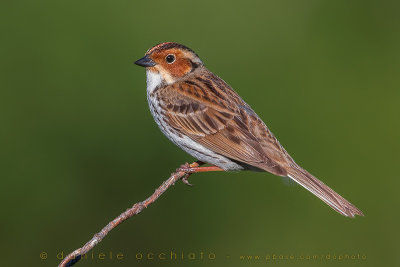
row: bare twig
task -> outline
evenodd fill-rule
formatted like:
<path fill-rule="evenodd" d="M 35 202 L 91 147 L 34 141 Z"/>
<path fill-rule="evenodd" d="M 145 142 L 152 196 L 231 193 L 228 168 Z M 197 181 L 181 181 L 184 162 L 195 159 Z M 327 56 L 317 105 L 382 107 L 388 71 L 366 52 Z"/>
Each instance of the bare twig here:
<path fill-rule="evenodd" d="M 101 231 L 97 233 L 82 247 L 77 249 L 65 257 L 59 265 L 59 267 L 66 267 L 74 265 L 81 257 L 87 253 L 97 245 L 107 234 L 121 223 L 131 217 L 138 214 L 145 208 L 154 202 L 170 187 L 175 184 L 176 181 L 183 179 L 187 182 L 187 178 L 192 172 L 184 170 L 182 167 L 176 171 L 177 172 L 172 173 L 170 177 L 160 185 L 150 197 L 145 200 L 141 202 L 135 203 L 132 207 L 128 209 L 106 225 Z M 191 164 L 181 165 L 186 167 L 193 168 L 197 167 L 203 163 L 195 162 Z"/>

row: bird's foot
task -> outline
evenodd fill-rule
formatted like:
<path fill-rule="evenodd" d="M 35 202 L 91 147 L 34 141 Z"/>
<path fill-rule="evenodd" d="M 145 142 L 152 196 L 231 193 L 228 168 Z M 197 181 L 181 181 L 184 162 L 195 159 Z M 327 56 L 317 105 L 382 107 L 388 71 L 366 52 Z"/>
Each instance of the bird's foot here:
<path fill-rule="evenodd" d="M 193 186 L 188 180 L 188 179 L 191 174 L 185 174 L 181 179 L 183 183 L 189 186 Z"/>
<path fill-rule="evenodd" d="M 193 184 L 189 183 L 188 179 L 191 174 L 195 172 L 191 168 L 199 166 L 196 162 L 191 164 L 187 163 L 186 163 L 180 166 L 176 171 L 178 172 L 182 172 L 186 173 L 182 177 L 181 179 L 183 183 L 189 186 L 193 186 L 191 185 Z"/>
<path fill-rule="evenodd" d="M 176 170 L 178 172 L 183 172 L 184 174 L 181 179 L 185 184 L 190 185 L 192 185 L 188 182 L 188 178 L 191 174 L 201 172 L 219 171 L 223 171 L 224 170 L 219 167 L 215 166 L 199 167 L 204 164 L 204 162 L 198 161 L 196 162 L 194 162 L 191 164 L 186 163 L 180 166 L 181 167 Z"/>

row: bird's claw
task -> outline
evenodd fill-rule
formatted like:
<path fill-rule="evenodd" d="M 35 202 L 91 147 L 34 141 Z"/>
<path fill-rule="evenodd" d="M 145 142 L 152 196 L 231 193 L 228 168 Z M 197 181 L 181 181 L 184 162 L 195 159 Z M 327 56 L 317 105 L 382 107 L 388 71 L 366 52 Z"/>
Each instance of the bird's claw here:
<path fill-rule="evenodd" d="M 190 175 L 191 174 L 185 174 L 181 179 L 183 183 L 189 186 L 194 186 L 190 183 L 189 183 L 188 179 Z"/>
<path fill-rule="evenodd" d="M 175 171 L 179 172 L 183 172 L 185 173 L 183 177 L 181 179 L 183 183 L 189 186 L 193 186 L 191 185 L 193 184 L 189 183 L 188 179 L 192 172 L 191 171 L 191 167 L 189 163 L 186 163 L 182 165 Z"/>

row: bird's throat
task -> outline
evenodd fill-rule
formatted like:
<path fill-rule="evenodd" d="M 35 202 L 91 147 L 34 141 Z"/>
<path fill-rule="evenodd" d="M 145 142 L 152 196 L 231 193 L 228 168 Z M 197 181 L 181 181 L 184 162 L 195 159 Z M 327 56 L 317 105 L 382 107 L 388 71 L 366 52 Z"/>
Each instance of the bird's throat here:
<path fill-rule="evenodd" d="M 156 72 L 149 70 L 146 71 L 147 81 L 147 89 L 148 93 L 150 93 L 163 84 L 163 82 L 162 75 L 158 72 Z"/>
<path fill-rule="evenodd" d="M 162 69 L 157 71 L 149 70 L 149 68 L 146 72 L 147 80 L 147 91 L 150 93 L 157 89 L 158 88 L 163 85 L 167 85 L 171 84 L 175 82 L 175 79 L 172 78 L 172 76 Z"/>

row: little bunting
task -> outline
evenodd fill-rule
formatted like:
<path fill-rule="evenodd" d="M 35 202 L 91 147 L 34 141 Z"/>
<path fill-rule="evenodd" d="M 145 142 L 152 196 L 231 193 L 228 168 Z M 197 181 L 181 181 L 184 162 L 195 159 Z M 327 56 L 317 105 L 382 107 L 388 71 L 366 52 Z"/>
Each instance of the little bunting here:
<path fill-rule="evenodd" d="M 364 216 L 360 210 L 326 185 L 297 164 L 279 142 L 266 125 L 253 110 L 227 83 L 207 69 L 194 51 L 183 45 L 172 42 L 165 42 L 157 45 L 148 50 L 143 58 L 138 60 L 134 63 L 146 68 L 147 84 L 147 96 L 150 110 L 157 124 L 169 140 L 200 161 L 196 163 L 183 165 L 180 169 L 186 173 L 192 173 L 206 171 L 236 171 L 243 170 L 266 171 L 279 176 L 290 178 L 315 195 L 340 214 L 350 217 L 357 215 Z M 212 166 L 201 167 L 204 162 Z"/>

